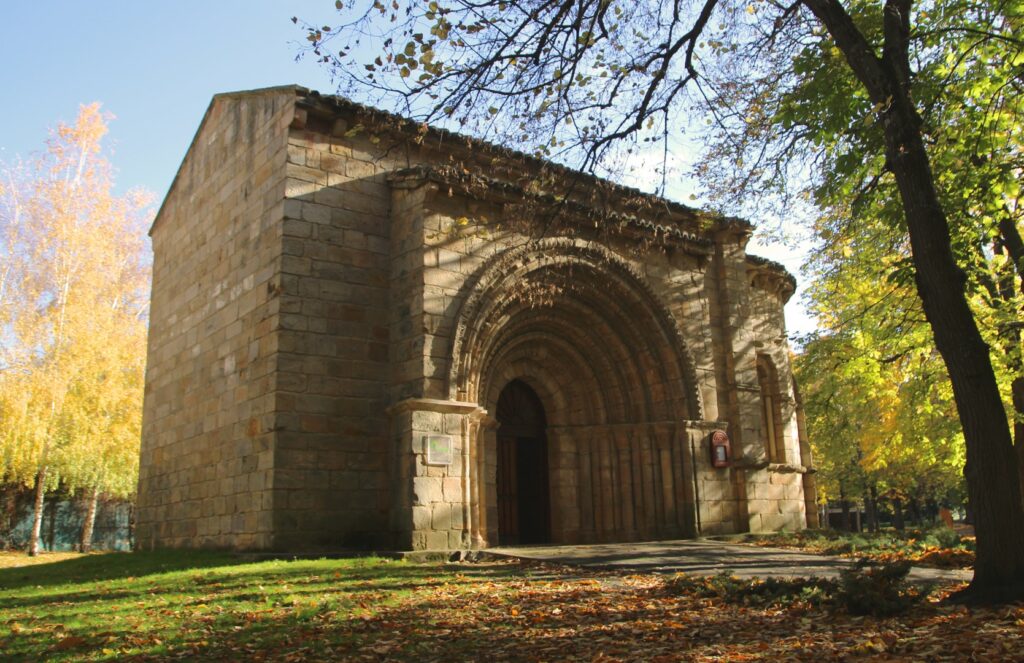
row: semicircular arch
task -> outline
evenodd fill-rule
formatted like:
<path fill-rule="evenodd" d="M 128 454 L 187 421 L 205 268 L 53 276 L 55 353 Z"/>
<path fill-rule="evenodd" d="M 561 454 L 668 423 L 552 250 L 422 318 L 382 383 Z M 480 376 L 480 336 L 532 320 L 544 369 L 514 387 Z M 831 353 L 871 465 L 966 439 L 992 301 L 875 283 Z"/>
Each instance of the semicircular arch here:
<path fill-rule="evenodd" d="M 532 276 L 546 272 L 568 275 L 566 282 L 582 290 L 568 294 L 550 306 L 557 307 L 571 298 L 577 314 L 590 308 L 592 315 L 588 322 L 604 325 L 604 329 L 615 337 L 617 361 L 623 360 L 622 347 L 635 360 L 641 351 L 651 353 L 645 363 L 663 372 L 668 399 L 680 403 L 674 416 L 695 419 L 703 418 L 703 407 L 696 377 L 695 365 L 676 319 L 637 270 L 622 258 L 603 246 L 569 238 L 546 238 L 504 251 L 493 258 L 471 282 L 470 293 L 460 307 L 450 349 L 448 375 L 448 392 L 451 399 L 481 402 L 491 385 L 480 384 L 493 369 L 494 351 L 506 331 L 522 325 L 516 323 L 528 318 L 530 307 L 517 293 L 517 287 Z M 571 327 L 565 319 L 559 325 L 551 324 L 562 332 Z M 618 381 L 636 382 L 635 377 Z"/>

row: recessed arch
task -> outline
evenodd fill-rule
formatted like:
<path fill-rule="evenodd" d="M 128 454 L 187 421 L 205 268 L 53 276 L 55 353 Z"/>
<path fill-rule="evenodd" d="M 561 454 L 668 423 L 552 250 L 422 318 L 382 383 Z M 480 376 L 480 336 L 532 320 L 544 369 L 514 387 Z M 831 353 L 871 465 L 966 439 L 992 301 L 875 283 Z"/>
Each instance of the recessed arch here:
<path fill-rule="evenodd" d="M 449 399 L 481 402 L 482 364 L 489 359 L 485 346 L 529 306 L 516 297 L 514 285 L 546 270 L 570 275 L 576 291 L 557 303 L 562 306 L 574 300 L 609 321 L 607 313 L 617 311 L 612 323 L 620 340 L 639 349 L 628 356 L 644 362 L 644 352 L 652 354 L 649 362 L 665 372 L 661 387 L 666 393 L 664 399 L 673 401 L 673 416 L 689 419 L 703 419 L 703 408 L 692 357 L 676 320 L 637 271 L 619 256 L 602 246 L 569 238 L 547 238 L 509 249 L 495 257 L 467 287 L 471 290 L 460 308 L 451 346 L 448 380 Z"/>
<path fill-rule="evenodd" d="M 686 423 L 704 416 L 692 359 L 673 315 L 631 265 L 604 247 L 566 238 L 540 240 L 496 255 L 464 288 L 468 291 L 457 315 L 448 368 L 448 396 L 453 401 L 475 403 L 495 419 L 498 428 L 483 429 L 473 441 L 477 476 L 484 477 L 476 492 L 477 508 L 474 518 L 482 537 L 493 544 L 504 539 L 500 529 L 510 527 L 507 469 L 512 447 L 501 431 L 501 398 L 510 383 L 530 389 L 543 404 L 546 425 L 545 442 L 548 455 L 551 539 L 557 542 L 630 540 L 693 534 L 694 495 Z M 532 298 L 534 291 L 543 294 L 539 302 Z"/>

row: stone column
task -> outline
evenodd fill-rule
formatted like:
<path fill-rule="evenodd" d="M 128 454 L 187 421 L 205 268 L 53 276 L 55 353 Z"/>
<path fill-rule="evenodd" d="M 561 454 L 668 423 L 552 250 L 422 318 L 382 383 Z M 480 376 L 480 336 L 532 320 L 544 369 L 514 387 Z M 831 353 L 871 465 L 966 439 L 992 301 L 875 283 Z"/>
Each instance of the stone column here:
<path fill-rule="evenodd" d="M 393 521 L 399 544 L 414 550 L 446 550 L 461 549 L 472 545 L 474 497 L 479 491 L 474 485 L 476 477 L 472 469 L 476 461 L 473 445 L 474 431 L 487 416 L 487 412 L 474 403 L 428 399 L 408 399 L 389 408 L 396 451 L 396 482 Z M 448 458 L 429 458 L 427 446 L 430 436 L 450 437 L 451 452 Z"/>
<path fill-rule="evenodd" d="M 468 434 L 469 472 L 466 477 L 469 511 L 469 548 L 482 549 L 487 547 L 489 541 L 495 541 L 488 533 L 488 514 L 490 503 L 488 499 L 488 454 L 486 450 L 489 441 L 493 449 L 495 434 L 498 424 L 497 420 L 480 408 L 465 417 Z"/>
<path fill-rule="evenodd" d="M 761 513 L 766 501 L 756 499 L 759 494 L 759 485 L 767 482 L 767 475 L 762 471 L 768 460 L 760 438 L 761 418 L 760 391 L 756 367 L 756 336 L 751 328 L 751 306 L 745 249 L 751 228 L 738 223 L 728 223 L 716 235 L 715 257 L 721 312 L 719 320 L 723 342 L 724 382 L 726 409 L 721 413 L 729 422 L 728 432 L 731 439 L 735 463 L 731 471 L 738 509 L 736 531 L 758 531 L 762 529 Z"/>

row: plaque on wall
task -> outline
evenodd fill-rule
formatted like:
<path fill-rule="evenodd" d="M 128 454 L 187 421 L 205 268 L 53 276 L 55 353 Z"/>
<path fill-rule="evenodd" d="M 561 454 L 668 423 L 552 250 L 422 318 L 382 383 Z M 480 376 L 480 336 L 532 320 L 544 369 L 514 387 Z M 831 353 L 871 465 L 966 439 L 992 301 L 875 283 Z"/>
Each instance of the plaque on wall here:
<path fill-rule="evenodd" d="M 426 463 L 429 465 L 451 465 L 453 450 L 452 437 L 447 435 L 428 435 L 424 437 L 424 444 L 426 452 Z"/>

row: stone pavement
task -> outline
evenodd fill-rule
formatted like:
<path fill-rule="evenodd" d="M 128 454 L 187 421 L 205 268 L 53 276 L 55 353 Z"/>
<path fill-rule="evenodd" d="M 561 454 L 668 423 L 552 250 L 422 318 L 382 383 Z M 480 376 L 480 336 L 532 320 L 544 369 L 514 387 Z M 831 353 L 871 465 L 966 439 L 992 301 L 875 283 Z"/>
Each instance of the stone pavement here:
<path fill-rule="evenodd" d="M 676 540 L 666 541 L 560 546 L 550 545 L 489 548 L 487 552 L 492 554 L 559 563 L 576 566 L 641 572 L 682 573 L 693 575 L 712 575 L 727 570 L 740 577 L 799 577 L 804 576 L 837 577 L 841 569 L 851 566 L 854 561 L 844 558 L 823 556 L 783 549 L 711 540 Z M 970 581 L 972 571 L 914 567 L 909 577 L 916 582 L 956 583 Z"/>

